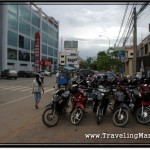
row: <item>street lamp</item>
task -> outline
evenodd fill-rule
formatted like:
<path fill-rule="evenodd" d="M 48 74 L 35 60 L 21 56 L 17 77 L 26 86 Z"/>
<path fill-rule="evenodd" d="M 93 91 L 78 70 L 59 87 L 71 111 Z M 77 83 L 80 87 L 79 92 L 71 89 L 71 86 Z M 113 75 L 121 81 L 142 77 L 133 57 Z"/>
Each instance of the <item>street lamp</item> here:
<path fill-rule="evenodd" d="M 106 36 L 103 37 L 106 37 L 107 38 L 109 42 L 109 46 L 108 51 L 110 47 L 110 39 Z M 99 37 L 101 37 L 104 35 L 99 35 Z"/>

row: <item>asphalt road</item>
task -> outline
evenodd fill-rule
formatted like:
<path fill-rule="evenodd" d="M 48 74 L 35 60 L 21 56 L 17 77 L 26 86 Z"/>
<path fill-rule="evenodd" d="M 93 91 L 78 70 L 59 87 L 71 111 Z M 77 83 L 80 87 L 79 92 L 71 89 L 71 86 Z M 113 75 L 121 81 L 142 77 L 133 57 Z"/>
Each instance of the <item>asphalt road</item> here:
<path fill-rule="evenodd" d="M 92 111 L 91 105 L 87 107 L 82 122 L 77 126 L 71 124 L 70 119 L 70 112 L 65 117 L 61 117 L 57 126 L 50 128 L 46 127 L 42 122 L 42 114 L 44 110 L 44 106 L 48 104 L 51 99 L 53 92 L 53 86 L 56 85 L 55 80 L 55 76 L 51 77 L 46 77 L 44 86 L 45 88 L 45 93 L 42 94 L 42 99 L 39 105 L 39 110 L 35 109 L 34 102 L 34 98 L 31 92 L 32 86 L 32 82 L 33 78 L 19 78 L 16 80 L 8 80 L 4 79 L 0 80 L 0 145 L 18 144 L 29 145 L 29 144 L 38 145 L 60 146 L 64 144 L 72 146 L 70 145 L 84 146 L 82 145 L 89 146 L 93 145 L 99 146 L 128 145 L 134 146 L 135 145 L 139 145 L 145 146 L 146 144 L 150 145 L 150 126 L 148 125 L 145 126 L 137 123 L 135 119 L 131 113 L 129 123 L 126 127 L 122 128 L 114 126 L 112 120 L 112 113 L 108 110 L 103 120 L 100 125 L 97 125 L 95 115 Z"/>

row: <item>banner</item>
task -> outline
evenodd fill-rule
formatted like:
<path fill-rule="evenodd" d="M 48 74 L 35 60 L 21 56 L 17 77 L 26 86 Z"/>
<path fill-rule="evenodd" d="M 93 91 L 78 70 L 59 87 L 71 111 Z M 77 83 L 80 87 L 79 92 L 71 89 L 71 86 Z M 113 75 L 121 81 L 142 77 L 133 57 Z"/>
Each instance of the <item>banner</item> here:
<path fill-rule="evenodd" d="M 34 61 L 35 71 L 40 71 L 40 33 L 38 32 L 35 33 L 35 37 L 34 50 Z"/>

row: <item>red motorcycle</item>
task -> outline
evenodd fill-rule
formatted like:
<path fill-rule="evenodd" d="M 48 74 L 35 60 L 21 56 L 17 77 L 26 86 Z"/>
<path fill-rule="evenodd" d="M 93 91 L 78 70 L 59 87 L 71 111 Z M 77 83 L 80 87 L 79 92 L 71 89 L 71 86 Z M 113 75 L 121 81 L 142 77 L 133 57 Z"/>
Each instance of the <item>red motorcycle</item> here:
<path fill-rule="evenodd" d="M 138 107 L 139 106 L 136 110 L 136 119 L 139 123 L 143 124 L 147 124 L 150 123 L 150 88 L 146 83 L 145 85 L 141 85 L 139 91 L 137 98 L 136 96 L 137 102 L 139 103 Z"/>
<path fill-rule="evenodd" d="M 86 89 L 80 86 L 78 87 L 79 86 L 74 86 L 74 88 L 73 86 L 71 90 L 72 96 L 71 95 L 72 99 L 72 103 L 73 105 L 71 113 L 71 123 L 75 125 L 79 124 L 81 121 L 82 120 L 85 109 L 86 101 L 87 103 L 87 97 L 88 99 Z"/>

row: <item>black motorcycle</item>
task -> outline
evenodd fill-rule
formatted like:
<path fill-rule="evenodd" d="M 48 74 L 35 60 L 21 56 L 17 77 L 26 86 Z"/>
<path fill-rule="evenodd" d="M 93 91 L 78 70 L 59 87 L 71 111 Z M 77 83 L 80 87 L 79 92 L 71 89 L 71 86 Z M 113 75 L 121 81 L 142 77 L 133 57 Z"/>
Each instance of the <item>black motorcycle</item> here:
<path fill-rule="evenodd" d="M 93 97 L 93 102 L 94 100 L 93 108 L 93 112 L 96 112 L 97 122 L 97 124 L 100 124 L 101 121 L 106 112 L 107 107 L 109 103 L 109 92 L 110 92 L 109 88 L 106 88 L 102 86 L 98 86 L 100 87 L 95 91 L 94 90 Z"/>
<path fill-rule="evenodd" d="M 44 124 L 48 127 L 51 127 L 57 125 L 57 124 L 59 120 L 59 116 L 61 115 L 65 115 L 69 106 L 68 105 L 70 97 L 70 92 L 66 90 L 62 89 L 55 89 L 55 88 L 54 86 L 55 92 L 53 96 L 52 101 L 46 106 L 44 107 L 46 108 L 42 115 L 42 120 Z"/>
<path fill-rule="evenodd" d="M 112 111 L 113 115 L 113 123 L 117 126 L 119 127 L 123 127 L 127 125 L 129 121 L 129 117 L 130 109 L 129 107 L 130 101 L 128 98 L 127 93 L 125 93 L 125 90 L 121 89 L 125 87 L 119 87 L 115 93 L 115 99 L 114 106 Z"/>

